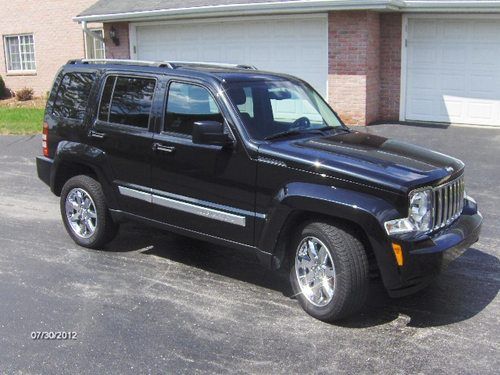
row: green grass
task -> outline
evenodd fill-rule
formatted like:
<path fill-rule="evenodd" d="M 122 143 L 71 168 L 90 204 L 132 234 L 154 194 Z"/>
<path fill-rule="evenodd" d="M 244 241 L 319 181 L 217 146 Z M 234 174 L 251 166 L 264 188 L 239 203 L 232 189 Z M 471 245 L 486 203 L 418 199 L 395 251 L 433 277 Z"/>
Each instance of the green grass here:
<path fill-rule="evenodd" d="M 44 110 L 43 108 L 16 108 L 0 107 L 0 134 L 32 134 L 41 133 L 42 129 Z"/>

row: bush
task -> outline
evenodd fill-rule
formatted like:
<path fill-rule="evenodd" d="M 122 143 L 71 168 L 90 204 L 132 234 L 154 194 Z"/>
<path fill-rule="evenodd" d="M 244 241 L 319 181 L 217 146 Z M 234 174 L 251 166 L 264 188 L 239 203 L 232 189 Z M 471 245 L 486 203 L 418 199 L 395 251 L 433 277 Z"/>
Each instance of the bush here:
<path fill-rule="evenodd" d="M 0 99 L 4 98 L 6 94 L 6 90 L 5 83 L 3 80 L 2 76 L 0 76 Z"/>
<path fill-rule="evenodd" d="M 33 99 L 34 91 L 33 89 L 25 87 L 17 91 L 16 92 L 16 99 L 19 101 L 27 101 Z"/>

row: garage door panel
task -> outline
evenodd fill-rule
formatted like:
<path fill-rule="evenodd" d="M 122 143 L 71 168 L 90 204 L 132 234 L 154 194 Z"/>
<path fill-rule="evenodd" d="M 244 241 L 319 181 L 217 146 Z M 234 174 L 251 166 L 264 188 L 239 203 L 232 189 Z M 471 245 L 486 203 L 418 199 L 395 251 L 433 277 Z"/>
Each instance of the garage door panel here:
<path fill-rule="evenodd" d="M 455 97 L 451 95 L 444 95 L 442 100 L 440 100 L 439 105 L 440 110 L 439 115 L 440 115 L 439 119 L 442 120 L 448 118 L 453 120 L 461 118 L 464 114 L 464 107 L 462 98 L 458 97 Z"/>
<path fill-rule="evenodd" d="M 421 39 L 423 40 L 427 40 L 436 36 L 437 34 L 437 24 L 432 21 L 425 21 L 415 23 L 410 23 L 410 31 L 412 35 L 415 40 Z"/>
<path fill-rule="evenodd" d="M 445 43 L 441 48 L 440 53 L 440 57 L 439 61 L 444 64 L 455 66 L 458 65 L 463 65 L 466 63 L 466 59 L 468 46 L 463 43 L 455 43 L 450 45 Z"/>
<path fill-rule="evenodd" d="M 446 93 L 450 93 L 455 92 L 460 93 L 464 91 L 466 87 L 466 83 L 462 76 L 459 72 L 455 73 L 446 73 L 442 74 L 439 78 L 439 89 Z"/>
<path fill-rule="evenodd" d="M 280 17 L 279 19 L 274 18 L 230 20 L 196 23 L 167 23 L 160 25 L 136 26 L 137 58 L 147 60 L 187 60 L 252 64 L 264 70 L 286 73 L 298 76 L 310 82 L 321 94 L 326 95 L 328 67 L 327 50 L 327 17 Z"/>
<path fill-rule="evenodd" d="M 462 42 L 466 41 L 470 38 L 469 25 L 461 20 L 454 21 L 445 21 L 437 25 L 438 27 L 442 29 L 442 40 L 445 42 L 453 41 L 454 42 Z"/>
<path fill-rule="evenodd" d="M 450 20 L 446 19 L 410 19 L 408 26 L 408 43 L 407 56 L 405 118 L 411 120 L 436 121 L 500 126 L 500 22 L 491 20 L 471 19 Z"/>
<path fill-rule="evenodd" d="M 473 22 L 472 29 L 473 29 L 472 36 L 472 40 L 475 42 L 487 42 L 498 43 L 498 34 L 499 30 L 498 20 L 484 20 L 480 21 Z"/>
<path fill-rule="evenodd" d="M 414 65 L 418 64 L 419 68 L 423 64 L 431 65 L 436 63 L 437 61 L 438 50 L 437 47 L 429 46 L 425 43 L 420 42 L 415 42 L 416 49 L 415 47 L 412 51 L 411 61 Z"/>

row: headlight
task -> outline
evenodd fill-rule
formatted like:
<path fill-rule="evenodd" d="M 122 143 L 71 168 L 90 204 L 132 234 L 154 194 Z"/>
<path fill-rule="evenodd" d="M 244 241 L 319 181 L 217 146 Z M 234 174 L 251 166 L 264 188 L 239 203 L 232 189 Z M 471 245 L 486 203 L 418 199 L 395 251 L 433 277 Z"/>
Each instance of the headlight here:
<path fill-rule="evenodd" d="M 432 228 L 432 198 L 433 194 L 431 189 L 425 189 L 427 190 L 412 191 L 409 196 L 409 214 L 407 218 L 397 219 L 385 222 L 385 229 L 389 235 L 400 234 L 412 232 L 425 232 Z"/>

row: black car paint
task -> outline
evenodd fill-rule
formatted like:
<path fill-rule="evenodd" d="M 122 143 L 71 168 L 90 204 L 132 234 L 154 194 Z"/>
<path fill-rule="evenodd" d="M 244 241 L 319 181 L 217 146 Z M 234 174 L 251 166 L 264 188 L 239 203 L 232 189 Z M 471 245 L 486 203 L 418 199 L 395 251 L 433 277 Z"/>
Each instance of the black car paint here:
<path fill-rule="evenodd" d="M 55 118 L 52 114 L 54 91 L 49 97 L 45 119 L 49 127 L 49 158 L 38 157 L 37 162 L 39 177 L 49 185 L 55 194 L 61 193 L 57 181 L 65 166 L 73 164 L 84 165 L 94 171 L 101 182 L 109 206 L 116 219 L 134 219 L 176 232 L 218 243 L 254 251 L 266 267 L 277 268 L 283 263 L 285 254 L 278 245 L 289 219 L 298 212 L 349 221 L 363 230 L 375 256 L 384 284 L 392 296 L 402 295 L 419 289 L 428 283 L 439 267 L 445 250 L 465 247 L 478 240 L 482 218 L 470 201 L 457 221 L 439 232 L 413 239 L 388 238 L 383 226 L 384 221 L 407 216 L 409 191 L 424 186 L 435 186 L 463 174 L 464 165 L 456 159 L 415 146 L 355 131 L 321 135 L 315 134 L 300 135 L 273 141 L 256 141 L 250 138 L 233 105 L 224 94 L 224 82 L 258 79 L 265 80 L 287 79 L 299 82 L 296 78 L 262 72 L 210 69 L 171 69 L 151 67 L 108 65 L 68 65 L 62 68 L 54 83 L 56 88 L 65 72 L 85 70 L 96 74 L 96 83 L 92 90 L 85 119 L 81 122 Z M 166 92 L 171 81 L 191 82 L 206 87 L 216 99 L 235 141 L 233 147 L 195 145 L 188 139 L 162 132 Z M 104 77 L 111 74 L 134 75 L 157 78 L 157 84 L 148 130 L 96 121 L 97 109 Z M 172 194 L 196 201 L 202 206 L 234 210 L 245 217 L 247 224 L 243 227 L 136 200 L 119 194 L 118 185 L 159 194 Z M 391 241 L 403 245 L 405 264 L 401 267 L 397 266 L 391 247 Z M 171 153 L 164 153 L 154 149 L 154 143 L 176 149 Z M 94 137 L 92 132 L 96 132 L 104 137 Z"/>

